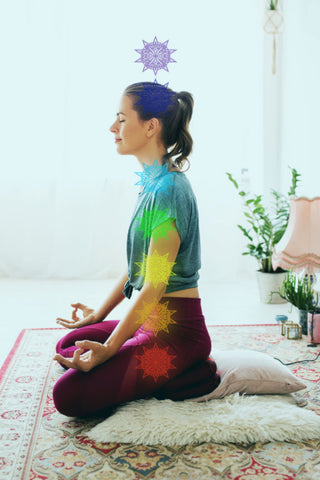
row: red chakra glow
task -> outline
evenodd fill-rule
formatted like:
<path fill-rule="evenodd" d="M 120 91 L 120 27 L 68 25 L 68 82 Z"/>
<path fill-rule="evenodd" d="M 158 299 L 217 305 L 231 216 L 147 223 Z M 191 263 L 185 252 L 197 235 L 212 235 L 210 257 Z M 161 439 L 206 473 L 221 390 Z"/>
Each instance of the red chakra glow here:
<path fill-rule="evenodd" d="M 143 347 L 143 355 L 136 355 L 136 357 L 142 362 L 136 367 L 143 370 L 143 378 L 151 375 L 156 382 L 160 376 L 164 376 L 169 379 L 168 370 L 177 368 L 171 363 L 172 359 L 176 357 L 176 355 L 169 355 L 168 350 L 169 346 L 164 348 L 159 348 L 157 344 L 154 344 L 153 348 Z"/>

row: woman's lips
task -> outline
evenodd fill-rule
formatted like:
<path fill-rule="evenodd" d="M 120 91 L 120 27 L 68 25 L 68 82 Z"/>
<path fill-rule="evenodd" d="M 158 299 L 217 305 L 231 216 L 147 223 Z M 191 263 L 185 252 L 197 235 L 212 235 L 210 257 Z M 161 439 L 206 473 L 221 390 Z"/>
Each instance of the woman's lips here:
<path fill-rule="evenodd" d="M 121 141 L 121 139 L 115 139 L 115 143 L 117 143 Z"/>

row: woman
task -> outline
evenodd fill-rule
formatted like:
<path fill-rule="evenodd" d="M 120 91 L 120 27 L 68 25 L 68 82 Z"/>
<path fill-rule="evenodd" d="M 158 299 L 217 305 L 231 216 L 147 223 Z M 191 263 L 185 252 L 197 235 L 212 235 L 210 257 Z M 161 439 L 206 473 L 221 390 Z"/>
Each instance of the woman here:
<path fill-rule="evenodd" d="M 119 112 L 110 130 L 114 135 L 119 155 L 135 155 L 142 167 L 139 184 L 141 188 L 128 232 L 127 243 L 128 269 L 100 309 L 95 311 L 79 303 L 73 305 L 72 321 L 57 318 L 57 323 L 73 330 L 58 342 L 56 360 L 68 369 L 54 386 L 53 397 L 57 410 L 68 416 L 84 416 L 97 413 L 124 402 L 149 396 L 179 400 L 204 395 L 215 389 L 219 382 L 214 361 L 209 359 L 211 343 L 202 312 L 198 289 L 200 261 L 200 242 L 197 204 L 190 183 L 181 169 L 192 149 L 193 142 L 188 129 L 193 109 L 193 96 L 187 92 L 175 92 L 159 84 L 141 82 L 127 86 L 121 99 Z M 125 296 L 130 299 L 133 289 L 139 290 L 139 294 L 126 316 L 121 320 L 103 321 Z M 83 321 L 76 316 L 77 309 L 83 310 Z"/>

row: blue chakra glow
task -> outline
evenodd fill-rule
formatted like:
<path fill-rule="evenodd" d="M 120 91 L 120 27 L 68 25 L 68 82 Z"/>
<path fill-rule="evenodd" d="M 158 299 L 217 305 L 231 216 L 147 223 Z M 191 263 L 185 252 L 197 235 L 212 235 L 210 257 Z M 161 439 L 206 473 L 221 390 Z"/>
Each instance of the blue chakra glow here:
<path fill-rule="evenodd" d="M 170 106 L 176 105 L 177 101 L 173 98 L 176 92 L 170 91 L 167 87 L 168 83 L 164 85 L 159 84 L 155 79 L 154 83 L 143 82 L 143 91 L 138 95 L 139 99 L 134 105 L 141 105 L 142 107 L 143 113 L 151 115 L 156 117 L 160 114 L 166 112 Z"/>
<path fill-rule="evenodd" d="M 143 193 L 150 192 L 163 191 L 168 194 L 168 187 L 174 184 L 175 173 L 171 172 L 168 172 L 168 164 L 164 165 L 159 165 L 156 159 L 155 159 L 153 164 L 149 166 L 143 162 L 143 172 L 135 172 L 141 179 L 134 185 L 143 185 Z"/>
<path fill-rule="evenodd" d="M 177 50 L 175 49 L 167 49 L 168 40 L 162 43 L 157 40 L 157 37 L 154 37 L 154 41 L 149 43 L 143 40 L 144 48 L 142 49 L 136 49 L 134 50 L 142 56 L 134 62 L 136 63 L 144 63 L 143 72 L 148 69 L 153 70 L 155 77 L 158 71 L 162 69 L 169 71 L 167 67 L 168 63 L 176 63 L 176 60 L 171 58 L 171 54 Z"/>

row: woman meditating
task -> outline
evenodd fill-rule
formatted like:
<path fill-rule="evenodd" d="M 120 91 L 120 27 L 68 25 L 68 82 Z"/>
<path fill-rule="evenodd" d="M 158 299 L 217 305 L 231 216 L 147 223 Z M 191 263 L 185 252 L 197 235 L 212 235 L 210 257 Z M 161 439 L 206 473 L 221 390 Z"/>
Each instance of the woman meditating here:
<path fill-rule="evenodd" d="M 193 96 L 185 91 L 178 93 L 162 85 L 149 82 L 140 82 L 128 86 L 124 91 L 116 118 L 110 129 L 114 136 L 119 155 L 134 155 L 142 167 L 137 184 L 141 186 L 127 235 L 127 254 L 128 268 L 99 310 L 93 310 L 80 303 L 73 304 L 72 321 L 58 318 L 57 323 L 72 330 L 58 342 L 56 360 L 67 370 L 54 385 L 53 397 L 56 409 L 64 415 L 83 417 L 110 409 L 121 403 L 148 397 L 165 398 L 180 400 L 204 395 L 214 390 L 220 382 L 214 361 L 208 358 L 211 350 L 211 343 L 202 312 L 198 288 L 200 261 L 199 221 L 196 200 L 188 179 L 181 170 L 192 150 L 193 142 L 188 129 L 193 109 Z M 126 316 L 120 320 L 105 320 L 124 297 L 131 298 L 133 289 L 140 291 Z M 82 310 L 83 320 L 77 316 L 78 309 Z"/>

